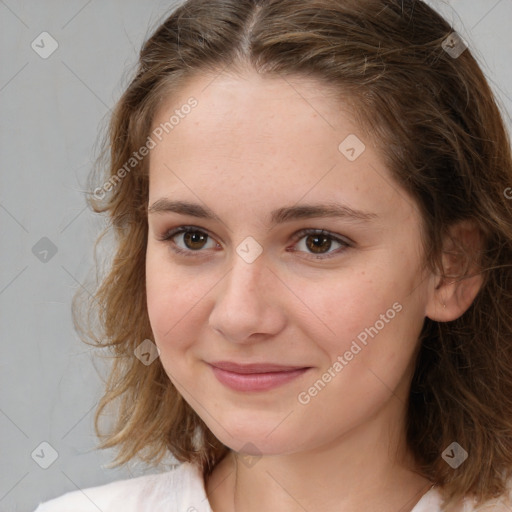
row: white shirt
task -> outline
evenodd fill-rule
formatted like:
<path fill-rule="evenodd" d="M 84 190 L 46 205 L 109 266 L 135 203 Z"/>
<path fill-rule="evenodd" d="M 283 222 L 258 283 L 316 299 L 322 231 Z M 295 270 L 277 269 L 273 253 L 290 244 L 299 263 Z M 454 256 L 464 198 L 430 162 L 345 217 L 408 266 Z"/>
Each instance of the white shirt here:
<path fill-rule="evenodd" d="M 168 472 L 112 482 L 108 484 L 67 493 L 57 498 L 40 504 L 34 512 L 191 512 L 212 512 L 207 498 L 201 473 L 197 467 L 189 463 L 183 463 Z M 412 512 L 441 512 L 442 497 L 436 488 L 431 488 L 417 503 Z M 510 508 L 501 508 L 497 502 L 497 508 L 487 508 L 489 504 L 483 506 L 483 510 L 496 512 L 501 510 L 510 512 Z M 479 510 L 466 502 L 461 512 L 471 512 Z"/>

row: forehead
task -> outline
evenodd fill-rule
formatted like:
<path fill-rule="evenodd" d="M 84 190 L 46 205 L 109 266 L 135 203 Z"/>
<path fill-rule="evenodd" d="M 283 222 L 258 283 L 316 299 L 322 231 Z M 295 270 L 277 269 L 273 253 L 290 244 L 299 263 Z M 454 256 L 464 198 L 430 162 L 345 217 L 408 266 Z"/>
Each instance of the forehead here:
<path fill-rule="evenodd" d="M 294 166 L 297 173 L 301 165 L 314 159 L 319 170 L 339 155 L 338 146 L 346 135 L 359 131 L 352 122 L 342 102 L 336 101 L 332 89 L 309 79 L 288 76 L 268 78 L 252 71 L 241 74 L 228 73 L 196 75 L 187 81 L 177 92 L 162 102 L 154 117 L 152 130 L 163 127 L 162 139 L 151 153 L 150 165 L 154 170 L 158 162 L 172 155 L 175 161 L 184 164 L 193 160 L 198 163 L 212 157 L 211 164 L 224 161 L 224 167 L 235 160 L 246 162 L 238 171 L 254 166 L 255 158 L 276 176 L 278 168 Z M 195 103 L 193 109 L 187 106 L 192 97 Z"/>
<path fill-rule="evenodd" d="M 279 119 L 284 124 L 291 119 L 304 121 L 317 118 L 325 124 L 324 128 L 343 132 L 348 126 L 347 122 L 351 117 L 351 102 L 338 101 L 340 94 L 332 87 L 314 80 L 302 77 L 281 75 L 270 77 L 251 71 L 238 74 L 228 73 L 195 75 L 187 80 L 183 86 L 166 100 L 162 102 L 154 117 L 153 128 L 168 120 L 170 113 L 183 107 L 192 96 L 197 100 L 197 105 L 190 114 L 191 121 L 182 124 L 192 124 L 196 129 L 213 130 L 221 135 L 235 127 L 250 127 L 251 131 L 256 134 L 269 132 L 278 126 Z M 175 132 L 185 132 L 181 127 L 176 126 Z M 273 121 L 272 128 L 268 123 L 269 119 Z"/>
<path fill-rule="evenodd" d="M 352 103 L 338 99 L 333 89 L 314 81 L 296 77 L 264 77 L 254 72 L 242 75 L 226 74 L 197 76 L 181 88 L 179 92 L 162 103 L 154 118 L 153 130 L 165 124 L 173 114 L 180 118 L 150 153 L 150 202 L 165 192 L 173 193 L 183 189 L 190 199 L 190 187 L 213 200 L 217 197 L 225 199 L 230 189 L 246 205 L 260 203 L 275 200 L 276 207 L 283 206 L 283 202 L 296 203 L 302 198 L 338 201 L 357 208 L 385 212 L 389 207 L 400 208 L 394 196 L 404 194 L 393 181 L 371 141 L 365 140 L 351 113 Z M 182 107 L 193 97 L 196 103 L 192 109 Z"/>

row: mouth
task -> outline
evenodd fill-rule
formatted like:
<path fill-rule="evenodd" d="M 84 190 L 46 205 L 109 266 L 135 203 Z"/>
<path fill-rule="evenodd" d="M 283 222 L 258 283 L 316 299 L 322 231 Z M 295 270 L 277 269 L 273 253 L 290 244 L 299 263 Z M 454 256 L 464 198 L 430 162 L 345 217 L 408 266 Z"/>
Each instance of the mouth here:
<path fill-rule="evenodd" d="M 285 384 L 305 374 L 312 367 L 288 366 L 270 363 L 241 364 L 223 361 L 209 364 L 216 378 L 224 385 L 236 391 L 265 391 Z"/>

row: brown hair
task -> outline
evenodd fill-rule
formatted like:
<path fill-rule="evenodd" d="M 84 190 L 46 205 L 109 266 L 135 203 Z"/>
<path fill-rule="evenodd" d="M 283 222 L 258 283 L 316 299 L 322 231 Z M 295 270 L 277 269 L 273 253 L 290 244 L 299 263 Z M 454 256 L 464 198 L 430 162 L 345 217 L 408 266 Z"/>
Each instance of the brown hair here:
<path fill-rule="evenodd" d="M 148 158 L 141 158 L 127 172 L 125 164 L 147 141 L 157 108 L 195 74 L 250 66 L 267 76 L 294 75 L 315 79 L 355 105 L 353 113 L 366 137 L 374 141 L 398 183 L 414 197 L 423 217 L 425 262 L 442 273 L 442 241 L 450 226 L 463 219 L 474 221 L 484 235 L 485 247 L 479 256 L 484 280 L 482 288 L 468 310 L 454 322 L 437 322 L 425 318 L 407 412 L 407 441 L 422 474 L 442 488 L 450 501 L 472 493 L 481 502 L 504 493 L 512 462 L 512 203 L 505 192 L 512 184 L 512 161 L 510 140 L 489 85 L 469 48 L 455 59 L 444 50 L 443 42 L 452 31 L 450 25 L 423 1 L 369 0 L 189 0 L 177 8 L 158 28 L 142 47 L 137 72 L 115 107 L 96 171 L 102 172 L 99 183 L 109 183 L 88 199 L 95 212 L 107 212 L 116 241 L 115 257 L 89 304 L 83 327 L 83 308 L 74 303 L 75 322 L 82 337 L 109 349 L 114 358 L 105 393 L 96 412 L 95 429 L 103 440 L 100 448 L 119 447 L 115 465 L 121 465 L 138 456 L 147 462 L 158 462 L 170 452 L 179 460 L 197 464 L 207 476 L 228 451 L 175 389 L 158 359 L 147 367 L 134 356 L 134 350 L 144 339 L 153 339 L 146 307 L 145 282 L 145 250 L 147 239 Z M 441 457 L 441 452 L 455 440 L 469 451 L 469 458 L 455 471 Z M 118 401 L 115 423 L 106 437 L 101 435 L 98 421 L 106 406 Z M 90 314 L 98 312 L 100 317 L 94 321 Z"/>

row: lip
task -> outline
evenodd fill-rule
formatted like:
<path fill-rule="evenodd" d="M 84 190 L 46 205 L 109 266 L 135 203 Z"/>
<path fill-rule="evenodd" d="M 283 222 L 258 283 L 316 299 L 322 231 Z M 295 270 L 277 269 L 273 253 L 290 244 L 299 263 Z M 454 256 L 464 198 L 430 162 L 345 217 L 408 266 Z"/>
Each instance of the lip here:
<path fill-rule="evenodd" d="M 265 391 L 285 384 L 299 377 L 309 370 L 311 367 L 288 366 L 270 363 L 240 364 L 226 361 L 209 363 L 215 376 L 221 383 L 234 390 L 239 391 Z"/>
<path fill-rule="evenodd" d="M 231 372 L 242 374 L 267 373 L 276 372 L 283 372 L 306 368 L 307 367 L 299 366 L 283 365 L 271 363 L 262 363 L 242 364 L 229 361 L 220 361 L 209 363 L 209 364 L 214 367 Z"/>

